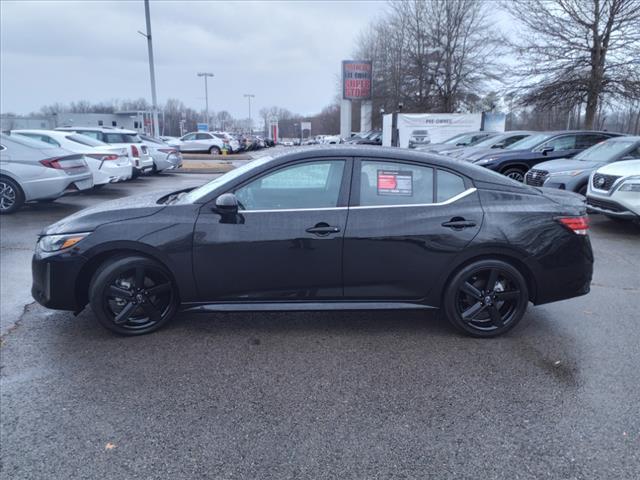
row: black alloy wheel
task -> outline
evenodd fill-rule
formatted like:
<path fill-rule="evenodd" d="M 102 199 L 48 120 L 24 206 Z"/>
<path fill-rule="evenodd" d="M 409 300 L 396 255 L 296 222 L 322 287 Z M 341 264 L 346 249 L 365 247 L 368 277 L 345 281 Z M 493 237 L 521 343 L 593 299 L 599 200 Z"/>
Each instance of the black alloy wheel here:
<path fill-rule="evenodd" d="M 24 202 L 24 195 L 19 185 L 13 180 L 7 177 L 0 177 L 0 214 L 9 214 L 14 212 L 22 206 Z"/>
<path fill-rule="evenodd" d="M 508 168 L 501 173 L 507 177 L 517 181 L 521 183 L 524 183 L 525 178 L 525 174 L 526 172 L 519 168 Z"/>
<path fill-rule="evenodd" d="M 452 324 L 470 335 L 480 337 L 491 337 L 501 335 L 515 326 L 521 319 L 526 309 L 528 301 L 528 291 L 526 281 L 520 272 L 510 264 L 497 260 L 481 260 L 465 267 L 455 275 L 449 284 L 445 293 L 444 306 L 447 317 Z"/>
<path fill-rule="evenodd" d="M 90 301 L 92 309 L 103 326 L 117 333 L 125 335 L 139 335 L 157 330 L 174 316 L 178 302 L 176 289 L 169 273 L 162 265 L 148 258 L 127 256 L 117 258 L 104 264 L 94 275 L 90 289 Z"/>

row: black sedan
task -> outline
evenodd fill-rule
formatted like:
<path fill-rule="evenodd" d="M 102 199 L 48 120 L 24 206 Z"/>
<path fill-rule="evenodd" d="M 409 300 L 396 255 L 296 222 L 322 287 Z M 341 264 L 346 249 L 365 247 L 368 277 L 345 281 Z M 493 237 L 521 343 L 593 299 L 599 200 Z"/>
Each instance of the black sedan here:
<path fill-rule="evenodd" d="M 376 147 L 325 146 L 300 149 L 288 154 L 256 160 L 195 189 L 129 198 L 83 210 L 46 228 L 39 238 L 33 260 L 33 297 L 47 308 L 80 311 L 89 303 L 99 321 L 110 330 L 129 336 L 154 331 L 170 320 L 179 309 L 207 311 L 223 310 L 396 309 L 441 309 L 452 324 L 468 334 L 483 337 L 497 336 L 517 325 L 529 302 L 540 304 L 586 294 L 590 287 L 593 260 L 583 199 L 576 194 L 555 190 L 543 192 L 472 164 L 407 150 Z"/>
<path fill-rule="evenodd" d="M 600 142 L 619 135 L 614 133 L 595 131 L 561 131 L 559 132 L 548 132 L 535 134 L 510 145 L 502 151 L 492 152 L 484 152 L 469 155 L 464 159 L 472 162 L 503 174 L 519 182 L 523 182 L 527 171 L 538 163 L 561 158 L 570 158 Z"/>

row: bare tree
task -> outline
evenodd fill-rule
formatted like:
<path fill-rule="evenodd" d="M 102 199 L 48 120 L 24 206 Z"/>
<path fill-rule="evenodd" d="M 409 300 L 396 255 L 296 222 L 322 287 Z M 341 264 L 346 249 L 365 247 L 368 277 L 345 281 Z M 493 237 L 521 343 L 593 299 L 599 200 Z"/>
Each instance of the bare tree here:
<path fill-rule="evenodd" d="M 584 102 L 586 106 L 584 125 L 587 129 L 596 126 L 596 117 L 605 100 L 640 100 L 640 0 L 510 0 L 504 3 L 508 11 L 525 28 L 521 31 L 520 39 L 512 43 L 521 62 L 520 66 L 514 73 L 519 79 L 516 89 L 525 92 L 521 97 L 522 104 L 545 108 L 562 107 L 569 113 L 574 106 Z"/>

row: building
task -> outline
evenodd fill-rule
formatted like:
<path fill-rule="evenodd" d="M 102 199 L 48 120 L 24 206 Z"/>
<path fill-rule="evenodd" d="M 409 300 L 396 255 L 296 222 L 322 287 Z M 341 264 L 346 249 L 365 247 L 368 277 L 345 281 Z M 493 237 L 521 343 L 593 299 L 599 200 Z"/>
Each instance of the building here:
<path fill-rule="evenodd" d="M 137 131 L 141 133 L 150 133 L 152 121 L 152 113 L 149 111 L 124 111 L 112 113 L 73 113 L 67 112 L 45 116 L 28 116 L 0 115 L 0 130 L 25 129 L 53 129 L 57 127 L 68 126 L 89 126 L 93 127 L 100 126 L 122 128 Z"/>

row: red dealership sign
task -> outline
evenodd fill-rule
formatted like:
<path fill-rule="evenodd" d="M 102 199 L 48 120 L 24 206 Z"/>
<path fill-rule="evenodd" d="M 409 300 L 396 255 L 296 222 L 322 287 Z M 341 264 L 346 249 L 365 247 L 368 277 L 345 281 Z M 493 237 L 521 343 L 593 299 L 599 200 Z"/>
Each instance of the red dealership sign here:
<path fill-rule="evenodd" d="M 349 61 L 342 61 L 343 96 L 343 99 L 358 100 L 366 100 L 371 99 L 372 63 L 369 61 Z"/>

